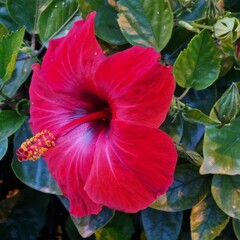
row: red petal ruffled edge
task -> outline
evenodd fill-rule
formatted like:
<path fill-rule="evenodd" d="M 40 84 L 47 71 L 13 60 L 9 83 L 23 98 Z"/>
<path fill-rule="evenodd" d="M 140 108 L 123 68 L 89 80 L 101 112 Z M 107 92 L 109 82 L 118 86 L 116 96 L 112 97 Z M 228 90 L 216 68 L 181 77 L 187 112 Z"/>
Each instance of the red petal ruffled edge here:
<path fill-rule="evenodd" d="M 94 19 L 97 12 L 92 12 L 87 16 L 86 20 L 81 20 L 74 23 L 74 25 L 66 36 L 58 39 L 54 39 L 49 42 L 49 46 L 43 60 L 41 70 L 44 77 L 49 83 L 55 91 L 73 91 L 73 89 L 82 87 L 86 88 L 86 84 L 89 84 L 88 88 L 92 85 L 94 85 L 93 78 L 95 72 L 99 64 L 105 57 L 101 48 L 96 39 L 94 32 Z"/>
<path fill-rule="evenodd" d="M 160 55 L 152 48 L 145 48 L 136 46 L 121 52 L 113 55 L 105 59 L 101 64 L 96 73 L 96 82 L 102 93 L 111 105 L 113 119 L 115 119 L 127 121 L 135 125 L 141 125 L 154 128 L 159 127 L 161 123 L 165 120 L 166 115 L 170 106 L 175 87 L 175 83 L 172 71 L 172 67 L 168 66 L 162 66 L 159 62 Z"/>
<path fill-rule="evenodd" d="M 97 203 L 101 204 L 114 209 L 126 212 L 136 212 L 147 207 L 160 195 L 166 192 L 172 182 L 177 159 L 177 154 L 173 143 L 170 137 L 162 131 L 156 129 L 139 126 L 134 126 L 122 121 L 112 121 L 110 130 L 102 132 L 98 139 L 94 156 L 93 163 L 89 177 L 84 188 L 92 200 Z"/>

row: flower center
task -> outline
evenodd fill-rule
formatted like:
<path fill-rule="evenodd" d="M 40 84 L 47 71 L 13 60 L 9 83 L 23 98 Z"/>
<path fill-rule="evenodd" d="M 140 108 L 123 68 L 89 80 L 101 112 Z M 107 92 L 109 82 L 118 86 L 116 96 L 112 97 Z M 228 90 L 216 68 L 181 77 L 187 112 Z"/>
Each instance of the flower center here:
<path fill-rule="evenodd" d="M 58 130 L 54 135 L 48 130 L 44 130 L 38 133 L 31 138 L 26 140 L 20 147 L 20 148 L 16 150 L 16 152 L 19 161 L 30 160 L 35 161 L 39 158 L 50 148 L 54 147 L 56 139 L 66 134 L 70 131 L 75 127 L 83 123 L 99 119 L 104 120 L 110 120 L 112 116 L 111 111 L 109 108 L 104 108 L 103 110 L 91 113 L 74 120 L 65 125 L 59 129 Z"/>

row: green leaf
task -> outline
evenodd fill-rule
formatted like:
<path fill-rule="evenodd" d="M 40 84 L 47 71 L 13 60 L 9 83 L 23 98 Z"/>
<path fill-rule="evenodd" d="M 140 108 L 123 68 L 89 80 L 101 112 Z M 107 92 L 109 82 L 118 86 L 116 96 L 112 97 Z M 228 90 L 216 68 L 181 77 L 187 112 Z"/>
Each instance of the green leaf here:
<path fill-rule="evenodd" d="M 44 10 L 40 15 L 38 25 L 40 38 L 42 42 L 46 42 L 59 32 L 74 16 L 76 14 L 78 6 L 77 2 L 74 0 L 66 0 L 62 1 L 56 0 L 52 0 L 50 4 Z"/>
<path fill-rule="evenodd" d="M 199 110 L 197 109 L 186 109 L 188 110 L 184 110 L 182 114 L 184 119 L 189 122 L 191 123 L 195 123 L 202 124 L 206 126 L 218 126 L 221 124 L 218 122 L 216 122 L 206 115 Z"/>
<path fill-rule="evenodd" d="M 212 186 L 211 188 L 212 194 L 217 204 L 224 212 L 230 216 L 239 220 L 240 220 L 240 175 L 233 176 L 225 175 L 214 175 L 212 182 Z"/>
<path fill-rule="evenodd" d="M 230 217 L 223 212 L 219 208 L 210 194 L 205 198 L 205 199 L 198 204 L 192 208 L 191 215 L 191 232 L 192 240 L 206 240 L 204 239 L 212 240 L 219 235 L 226 226 L 230 219 Z"/>
<path fill-rule="evenodd" d="M 13 170 L 16 176 L 25 184 L 30 187 L 43 192 L 48 193 L 57 194 L 61 194 L 61 191 L 58 186 L 56 182 L 51 175 L 43 158 L 39 158 L 36 162 L 31 161 L 27 161 L 19 162 L 17 159 L 16 153 L 13 158 L 12 167 Z M 29 125 L 26 121 L 22 126 L 16 133 L 14 137 L 14 153 L 20 146 L 24 141 L 32 136 Z"/>
<path fill-rule="evenodd" d="M 19 29 L 21 30 L 16 31 L 4 36 L 0 39 L 0 67 L 1 65 L 0 72 L 0 79 L 3 83 L 9 80 L 15 68 L 15 64 L 18 53 L 22 43 L 25 30 L 24 28 Z"/>
<path fill-rule="evenodd" d="M 8 138 L 4 138 L 0 140 L 0 160 L 3 158 L 7 151 L 8 145 Z"/>
<path fill-rule="evenodd" d="M 208 176 L 202 177 L 198 172 L 198 168 L 190 164 L 181 164 L 177 166 L 175 171 L 173 184 L 171 185 L 166 193 L 158 198 L 151 206 L 153 208 L 165 211 L 173 212 L 178 211 L 182 211 L 187 209 L 191 209 L 195 205 L 205 198 L 208 192 L 210 183 L 210 177 Z"/>
<path fill-rule="evenodd" d="M 1 40 L 2 36 L 7 34 L 8 32 L 7 28 L 1 23 L 0 24 L 0 38 Z"/>
<path fill-rule="evenodd" d="M 6 5 L 7 3 L 7 8 L 11 16 L 20 27 L 25 26 L 27 31 L 31 33 L 32 32 L 37 32 L 37 23 L 40 12 L 44 9 L 51 0 L 17 0 L 19 1 L 11 0 L 7 0 Z"/>
<path fill-rule="evenodd" d="M 12 240 L 16 239 L 21 240 L 37 240 L 40 231 L 45 223 L 45 220 L 47 208 L 50 199 L 50 195 L 44 194 L 28 188 L 21 191 L 16 195 L 9 199 L 2 200 L 0 203 L 0 217 L 1 215 L 0 233 L 1 239 L 5 239 Z"/>
<path fill-rule="evenodd" d="M 173 24 L 173 16 L 172 11 L 170 5 L 168 1 L 162 1 L 138 0 L 134 1 L 128 0 L 120 0 L 117 2 L 119 9 L 119 15 L 118 22 L 125 38 L 133 45 L 137 45 L 154 47 L 157 51 L 161 51 L 166 45 L 170 39 L 172 34 Z"/>
<path fill-rule="evenodd" d="M 236 87 L 234 83 L 214 105 L 210 113 L 210 118 L 215 121 L 219 121 L 218 119 L 224 116 L 226 121 L 230 121 L 231 119 L 232 122 L 222 128 L 206 127 L 205 136 L 204 134 L 203 150 L 204 160 L 202 165 L 200 169 L 200 173 L 203 174 L 213 173 L 218 174 L 226 174 L 231 175 L 240 174 L 240 138 L 239 140 L 240 130 L 239 126 L 240 122 L 240 116 L 232 121 L 234 117 L 235 118 L 237 110 L 239 107 L 237 103 L 238 100 L 233 100 L 236 98 L 232 93 Z M 235 102 L 234 104 L 230 102 Z"/>
<path fill-rule="evenodd" d="M 121 240 L 128 240 L 132 239 L 132 236 L 135 230 L 134 231 L 134 227 L 132 219 L 128 214 L 120 212 L 116 212 L 113 218 L 108 224 L 107 226 L 101 229 L 100 229 L 96 232 L 95 233 L 96 240 L 104 240 L 108 239 Z"/>
<path fill-rule="evenodd" d="M 97 14 L 95 18 L 95 31 L 97 36 L 103 40 L 111 44 L 120 45 L 125 44 L 128 42 L 127 41 L 124 37 L 119 27 L 117 20 L 117 13 L 116 9 L 112 6 L 110 4 L 108 0 L 78 0 L 79 4 L 79 8 L 82 16 L 85 18 L 87 14 L 93 11 L 97 11 Z"/>
<path fill-rule="evenodd" d="M 9 110 L 4 110 L 0 112 L 0 140 L 5 139 L 10 136 L 18 130 L 23 123 L 26 117 L 23 116 L 19 116 L 15 111 Z"/>
<path fill-rule="evenodd" d="M 238 240 L 240 240 L 240 220 L 236 219 L 233 219 L 233 228 Z"/>
<path fill-rule="evenodd" d="M 77 218 L 73 217 L 71 218 L 78 231 L 81 236 L 85 238 L 90 236 L 96 232 L 99 229 L 103 227 L 111 220 L 114 215 L 114 211 L 110 209 L 104 207 L 100 213 L 96 215 L 89 215 L 81 218 Z"/>
<path fill-rule="evenodd" d="M 10 98 L 16 93 L 19 88 L 26 80 L 32 71 L 31 66 L 35 61 L 35 59 L 33 58 L 29 58 L 29 59 L 22 61 L 17 61 L 16 64 L 15 69 L 10 79 L 6 82 L 2 91 L 4 94 Z M 22 54 L 17 55 L 20 57 L 24 55 Z M 0 95 L 0 100 L 3 99 Z"/>
<path fill-rule="evenodd" d="M 180 53 L 174 65 L 173 70 L 174 75 L 178 85 L 184 88 L 193 88 L 197 90 L 205 89 L 213 83 L 217 79 L 220 72 L 220 64 L 221 60 L 220 56 L 220 52 L 215 43 L 209 34 L 207 30 L 203 30 L 191 40 L 187 48 Z"/>
<path fill-rule="evenodd" d="M 178 239 L 181 229 L 183 217 L 183 212 L 165 212 L 148 208 L 142 211 L 141 212 L 141 217 L 146 236 L 148 240 L 162 239 L 167 240 L 173 240 Z"/>

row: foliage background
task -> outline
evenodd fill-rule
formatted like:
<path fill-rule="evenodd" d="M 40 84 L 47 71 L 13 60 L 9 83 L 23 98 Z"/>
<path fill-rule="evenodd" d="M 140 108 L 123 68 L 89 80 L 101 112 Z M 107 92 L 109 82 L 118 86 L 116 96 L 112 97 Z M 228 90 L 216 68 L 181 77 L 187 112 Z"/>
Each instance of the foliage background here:
<path fill-rule="evenodd" d="M 240 121 L 239 113 L 240 103 L 239 91 L 240 87 L 240 0 L 234 0 L 84 0 L 0 0 L 0 160 L 0 239 L 68 239 L 75 240 L 84 238 L 101 240 L 106 239 L 128 240 L 133 239 L 162 239 L 166 240 L 183 239 L 205 240 L 218 239 L 240 239 Z M 127 214 L 113 211 L 106 208 L 97 216 L 89 216 L 79 219 L 69 216 L 67 200 L 63 197 L 57 185 L 49 173 L 43 159 L 34 163 L 30 162 L 19 163 L 14 153 L 19 146 L 31 133 L 28 123 L 29 97 L 28 92 L 31 76 L 31 64 L 42 60 L 50 39 L 65 35 L 76 20 L 83 18 L 91 11 L 98 11 L 95 23 L 95 31 L 100 43 L 106 54 L 111 54 L 128 48 L 132 45 L 151 46 L 162 53 L 162 63 L 172 65 L 177 85 L 174 99 L 167 118 L 162 128 L 174 139 L 179 155 L 179 159 L 174 182 L 165 195 L 161 196 L 152 206 L 136 214 Z"/>

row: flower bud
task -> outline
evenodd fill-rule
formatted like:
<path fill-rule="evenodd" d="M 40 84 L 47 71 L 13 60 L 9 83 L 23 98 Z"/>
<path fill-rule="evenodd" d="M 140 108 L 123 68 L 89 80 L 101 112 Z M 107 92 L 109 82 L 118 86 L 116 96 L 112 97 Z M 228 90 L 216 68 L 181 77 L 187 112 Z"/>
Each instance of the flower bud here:
<path fill-rule="evenodd" d="M 219 40 L 226 41 L 235 42 L 240 36 L 240 23 L 238 19 L 234 17 L 224 17 L 216 22 L 216 23 L 213 27 L 215 37 L 219 39 Z"/>

